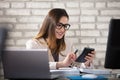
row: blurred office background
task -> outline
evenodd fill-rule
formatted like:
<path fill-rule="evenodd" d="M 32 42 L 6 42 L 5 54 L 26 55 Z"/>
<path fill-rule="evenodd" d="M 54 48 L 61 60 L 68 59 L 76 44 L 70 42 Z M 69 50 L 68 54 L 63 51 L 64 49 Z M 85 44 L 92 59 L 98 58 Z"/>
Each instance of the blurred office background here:
<path fill-rule="evenodd" d="M 8 32 L 9 34 L 6 45 L 7 45 L 7 48 L 18 48 L 22 49 L 25 48 L 25 44 L 28 39 L 30 39 L 35 36 L 40 28 L 40 24 L 41 25 L 43 20 L 50 9 L 55 8 L 62 8 L 66 9 L 66 10 L 70 16 L 70 18 L 69 22 L 71 25 L 70 29 L 67 33 L 66 37 L 70 38 L 74 42 L 74 46 L 80 50 L 81 51 L 84 47 L 88 46 L 89 47 L 95 48 L 96 52 L 96 56 L 95 61 L 94 63 L 96 68 L 100 68 L 100 69 L 104 68 L 104 61 L 106 48 L 107 38 L 108 34 L 109 22 L 111 18 L 120 18 L 120 0 L 0 0 L 0 25 L 1 27 L 4 26 L 10 29 L 11 31 Z M 0 73 L 2 74 L 2 69 Z"/>

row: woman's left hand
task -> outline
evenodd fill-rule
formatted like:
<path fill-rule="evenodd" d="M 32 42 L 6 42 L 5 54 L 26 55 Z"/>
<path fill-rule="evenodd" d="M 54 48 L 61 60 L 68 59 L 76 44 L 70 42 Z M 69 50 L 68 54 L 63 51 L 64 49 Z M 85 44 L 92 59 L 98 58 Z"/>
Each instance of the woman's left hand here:
<path fill-rule="evenodd" d="M 95 57 L 96 52 L 95 51 L 91 51 L 91 53 L 87 53 L 89 54 L 85 57 L 86 61 L 85 64 L 88 68 L 90 65 L 90 63 L 92 63 Z"/>

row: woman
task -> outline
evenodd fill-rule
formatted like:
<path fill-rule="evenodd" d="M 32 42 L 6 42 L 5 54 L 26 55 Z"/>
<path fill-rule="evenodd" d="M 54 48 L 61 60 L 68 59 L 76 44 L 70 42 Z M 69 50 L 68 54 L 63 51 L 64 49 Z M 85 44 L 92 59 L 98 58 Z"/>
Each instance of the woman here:
<path fill-rule="evenodd" d="M 47 48 L 49 51 L 48 56 L 49 54 L 49 59 L 50 69 L 56 69 L 64 67 L 68 67 L 69 66 L 75 61 L 76 57 L 76 56 L 73 51 L 73 47 L 71 42 L 68 41 L 70 40 L 65 39 L 65 34 L 68 29 L 69 29 L 70 25 L 71 24 L 68 24 L 69 17 L 67 13 L 64 9 L 57 8 L 53 8 L 55 9 L 50 10 L 48 14 L 43 22 L 43 23 L 39 32 L 32 40 L 27 41 L 26 46 L 27 49 L 42 49 Z M 88 54 L 90 55 L 85 57 L 86 60 L 88 60 L 84 63 L 83 64 L 84 66 L 80 65 L 85 68 L 87 67 L 91 67 L 91 64 L 95 55 L 95 54 L 94 50 L 92 53 L 94 54 Z"/>

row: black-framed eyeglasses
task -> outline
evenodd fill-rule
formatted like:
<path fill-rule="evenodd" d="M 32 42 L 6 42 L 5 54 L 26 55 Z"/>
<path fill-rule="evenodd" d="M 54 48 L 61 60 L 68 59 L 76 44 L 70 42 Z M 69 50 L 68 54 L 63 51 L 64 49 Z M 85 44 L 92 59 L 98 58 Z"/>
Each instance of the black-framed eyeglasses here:
<path fill-rule="evenodd" d="M 70 28 L 70 24 L 57 23 L 57 24 L 56 28 L 59 29 L 61 29 L 63 26 L 65 30 L 68 30 Z"/>

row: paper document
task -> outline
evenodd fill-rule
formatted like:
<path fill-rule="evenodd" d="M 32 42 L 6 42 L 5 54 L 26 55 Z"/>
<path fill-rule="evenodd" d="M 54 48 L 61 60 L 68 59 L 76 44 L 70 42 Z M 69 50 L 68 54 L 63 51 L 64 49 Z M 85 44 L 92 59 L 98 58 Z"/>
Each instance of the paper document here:
<path fill-rule="evenodd" d="M 76 68 L 59 68 L 61 69 L 54 70 L 50 70 L 51 74 L 55 74 L 59 75 L 64 76 L 76 75 L 80 75 L 80 73 L 78 69 Z"/>
<path fill-rule="evenodd" d="M 112 73 L 112 70 L 104 69 L 89 69 L 75 68 L 59 68 L 61 69 L 54 70 L 50 70 L 51 74 L 56 74 L 54 75 L 58 74 L 56 75 L 67 76 L 79 75 L 83 75 L 81 74 L 82 72 L 85 73 L 95 74 L 102 75 L 108 75 Z M 80 72 L 81 72 L 81 73 L 80 74 Z"/>
<path fill-rule="evenodd" d="M 99 74 L 111 74 L 112 72 L 112 70 L 102 69 L 79 69 L 81 73 L 82 72 L 86 73 Z"/>

